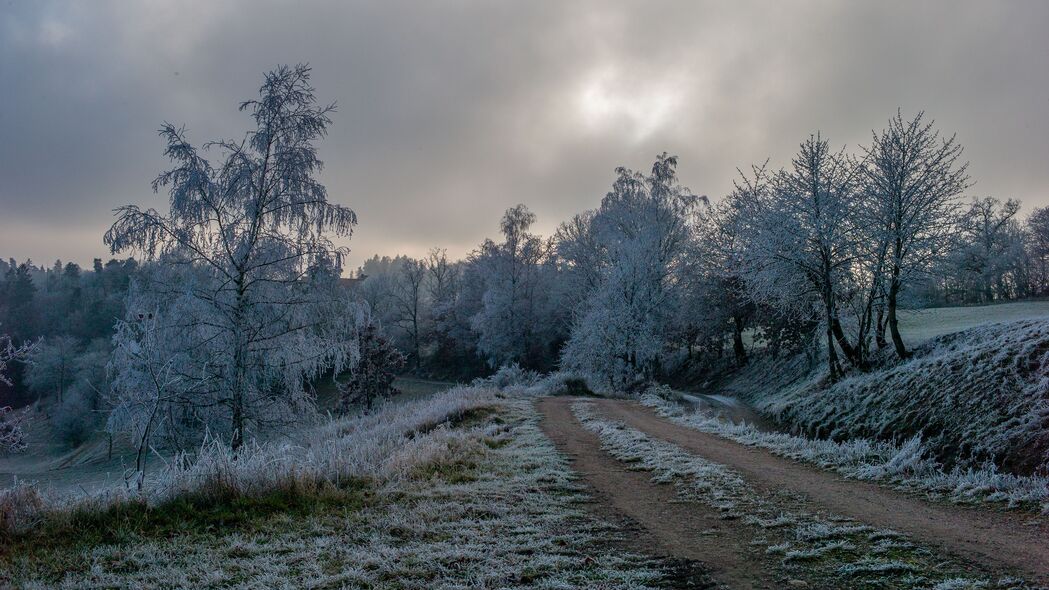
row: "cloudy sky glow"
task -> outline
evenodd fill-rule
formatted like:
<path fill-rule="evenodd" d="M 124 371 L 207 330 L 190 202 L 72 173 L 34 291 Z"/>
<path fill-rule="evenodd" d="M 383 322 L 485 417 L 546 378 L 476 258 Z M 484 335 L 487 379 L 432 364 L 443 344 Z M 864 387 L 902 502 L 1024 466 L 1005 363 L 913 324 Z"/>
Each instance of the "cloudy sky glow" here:
<path fill-rule="evenodd" d="M 319 145 L 330 197 L 357 210 L 361 223 L 351 242 L 353 266 L 374 253 L 419 255 L 436 245 L 459 257 L 497 230 L 499 216 L 506 207 L 523 201 L 539 215 L 538 230 L 546 234 L 571 214 L 597 205 L 618 166 L 647 167 L 661 150 L 679 154 L 682 178 L 696 193 L 719 197 L 729 189 L 736 169 L 771 157 L 774 165 L 785 163 L 806 134 L 820 129 L 835 145 L 863 143 L 900 106 L 907 115 L 923 109 L 965 145 L 977 194 L 1021 198 L 1028 209 L 1049 204 L 1049 3 L 1036 0 L 996 2 L 900 1 L 880 2 L 507 2 L 495 0 L 418 2 L 138 1 L 60 2 L 11 0 L 0 7 L 0 254 L 47 264 L 57 258 L 85 263 L 107 253 L 100 240 L 118 204 L 164 205 L 148 184 L 165 165 L 156 131 L 162 121 L 185 123 L 194 142 L 243 134 L 249 121 L 235 106 L 255 93 L 263 72 L 280 63 L 310 62 L 320 100 L 339 102 L 330 136 Z"/>

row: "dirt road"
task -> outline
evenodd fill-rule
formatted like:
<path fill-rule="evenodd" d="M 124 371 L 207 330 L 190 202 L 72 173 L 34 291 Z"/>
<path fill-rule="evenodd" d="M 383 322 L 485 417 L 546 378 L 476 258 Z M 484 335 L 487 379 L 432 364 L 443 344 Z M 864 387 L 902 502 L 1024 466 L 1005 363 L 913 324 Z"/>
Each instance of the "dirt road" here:
<path fill-rule="evenodd" d="M 1049 584 L 1049 522 L 1032 515 L 941 505 L 866 482 L 854 481 L 718 437 L 673 424 L 633 401 L 597 400 L 599 412 L 656 438 L 671 442 L 696 455 L 733 468 L 755 489 L 769 491 L 788 489 L 802 496 L 802 509 L 840 514 L 873 526 L 901 531 L 924 543 L 993 569 L 1013 570 L 1038 583 Z M 634 472 L 602 451 L 598 439 L 578 423 L 570 409 L 573 398 L 544 398 L 539 403 L 545 433 L 572 459 L 572 464 L 607 507 L 633 519 L 653 537 L 656 549 L 676 556 L 699 559 L 714 568 L 718 578 L 733 588 L 763 588 L 772 580 L 768 571 L 761 571 L 747 549 L 748 535 L 745 526 L 720 520 L 695 504 L 672 504 L 673 488 L 651 483 L 647 475 Z"/>

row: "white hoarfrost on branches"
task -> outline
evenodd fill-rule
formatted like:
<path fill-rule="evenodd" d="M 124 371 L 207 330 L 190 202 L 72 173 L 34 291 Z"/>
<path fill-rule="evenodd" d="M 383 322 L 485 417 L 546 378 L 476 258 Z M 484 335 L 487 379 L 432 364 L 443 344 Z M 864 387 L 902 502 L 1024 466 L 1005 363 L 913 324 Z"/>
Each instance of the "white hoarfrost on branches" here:
<path fill-rule="evenodd" d="M 870 200 L 870 227 L 876 231 L 880 257 L 887 263 L 887 321 L 893 344 L 899 357 L 906 358 L 907 352 L 898 328 L 897 308 L 900 294 L 907 282 L 929 271 L 933 262 L 947 249 L 955 229 L 957 198 L 970 184 L 966 171 L 969 164 L 960 162 L 962 148 L 954 136 L 942 140 L 931 122 L 923 122 L 924 113 L 920 112 L 912 119 L 906 122 L 899 111 L 883 132 L 874 134 L 872 145 L 866 149 L 867 165 L 863 167 L 864 189 Z"/>
<path fill-rule="evenodd" d="M 848 342 L 840 324 L 841 302 L 856 256 L 855 245 L 859 236 L 855 213 L 857 202 L 856 163 L 844 152 L 832 152 L 828 142 L 817 134 L 804 141 L 790 168 L 769 175 L 764 167 L 754 168 L 754 179 L 742 178 L 731 198 L 737 201 L 743 214 L 735 219 L 746 226 L 738 232 L 746 237 L 742 274 L 751 295 L 757 300 L 804 319 L 818 318 L 822 321 L 829 373 L 834 380 L 841 374 L 836 343 L 855 364 L 861 364 L 855 345 Z"/>
<path fill-rule="evenodd" d="M 24 451 L 26 447 L 25 437 L 26 419 L 26 413 L 17 411 L 8 406 L 0 406 L 0 455 Z M 7 375 L 7 369 L 8 363 L 25 358 L 33 348 L 32 344 L 25 344 L 16 348 L 8 336 L 0 334 L 0 385 L 11 386 L 11 382 Z"/>
<path fill-rule="evenodd" d="M 155 262 L 151 273 L 130 291 L 127 317 L 118 325 L 114 359 L 116 406 L 111 426 L 147 440 L 152 432 L 171 433 L 170 443 L 190 443 L 206 431 L 226 439 L 237 449 L 255 429 L 281 425 L 310 401 L 303 384 L 325 373 L 350 367 L 357 358 L 353 308 L 337 284 L 346 248 L 334 246 L 330 236 L 349 237 L 357 220 L 352 210 L 329 202 L 324 186 L 315 179 L 322 165 L 313 143 L 325 135 L 335 105 L 318 106 L 311 83 L 309 67 L 280 67 L 266 75 L 257 99 L 241 103 L 241 110 L 249 112 L 256 127 L 242 139 L 204 143 L 204 151 L 218 151 L 222 157 L 214 163 L 187 140 L 185 130 L 166 123 L 160 131 L 175 167 L 157 176 L 153 189 L 166 188 L 169 196 L 167 213 L 130 205 L 118 208 L 118 219 L 104 237 L 113 252 L 134 251 Z"/>
<path fill-rule="evenodd" d="M 664 351 L 671 312 L 678 304 L 678 276 L 686 246 L 690 237 L 696 210 L 701 200 L 679 184 L 676 175 L 677 158 L 664 153 L 659 156 L 649 176 L 620 167 L 618 177 L 598 209 L 561 228 L 558 252 L 568 273 L 577 275 L 576 284 L 588 290 L 575 309 L 571 334 L 562 354 L 562 364 L 565 368 L 593 375 L 618 388 L 633 388 L 653 377 L 660 354 Z"/>
<path fill-rule="evenodd" d="M 477 349 L 493 368 L 512 362 L 524 362 L 533 354 L 545 327 L 543 320 L 546 299 L 543 284 L 547 269 L 545 265 L 549 248 L 548 242 L 527 231 L 537 218 L 525 205 L 518 205 L 507 210 L 500 223 L 504 240 L 500 245 L 488 239 L 472 257 L 471 262 L 476 268 L 484 284 L 480 310 L 471 318 L 471 325 L 478 335 Z"/>

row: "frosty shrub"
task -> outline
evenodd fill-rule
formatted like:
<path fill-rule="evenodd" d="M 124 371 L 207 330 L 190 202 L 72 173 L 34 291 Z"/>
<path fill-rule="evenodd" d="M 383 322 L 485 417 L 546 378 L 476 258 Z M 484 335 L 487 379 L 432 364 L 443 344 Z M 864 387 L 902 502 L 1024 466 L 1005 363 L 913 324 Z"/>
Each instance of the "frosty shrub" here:
<path fill-rule="evenodd" d="M 26 416 L 25 412 L 19 412 L 14 410 L 9 406 L 0 407 L 0 454 L 7 453 L 15 453 L 24 451 L 26 447 L 24 426 L 26 420 Z"/>
<path fill-rule="evenodd" d="M 21 452 L 26 449 L 25 434 L 26 412 L 17 412 L 8 406 L 0 406 L 0 454 Z M 0 334 L 0 384 L 10 386 L 11 382 L 6 375 L 7 364 L 12 361 L 23 358 L 31 351 L 32 345 L 28 344 L 15 348 L 8 336 Z"/>
<path fill-rule="evenodd" d="M 534 385 L 539 378 L 539 373 L 521 368 L 516 362 L 501 366 L 492 376 L 475 380 L 474 384 L 480 386 L 487 386 L 498 389 L 505 389 L 511 387 L 525 387 Z"/>
<path fill-rule="evenodd" d="M 53 430 L 58 438 L 63 442 L 74 447 L 86 442 L 94 431 L 99 427 L 99 417 L 96 405 L 96 393 L 87 383 L 74 383 L 66 392 L 64 398 L 54 412 L 53 419 Z"/>
<path fill-rule="evenodd" d="M 485 387 L 499 390 L 517 396 L 572 395 L 589 395 L 595 393 L 608 393 L 607 389 L 602 386 L 604 381 L 579 372 L 569 371 L 557 371 L 544 375 L 522 369 L 514 363 L 500 368 L 496 373 L 489 377 L 475 380 L 472 385 L 476 387 Z"/>

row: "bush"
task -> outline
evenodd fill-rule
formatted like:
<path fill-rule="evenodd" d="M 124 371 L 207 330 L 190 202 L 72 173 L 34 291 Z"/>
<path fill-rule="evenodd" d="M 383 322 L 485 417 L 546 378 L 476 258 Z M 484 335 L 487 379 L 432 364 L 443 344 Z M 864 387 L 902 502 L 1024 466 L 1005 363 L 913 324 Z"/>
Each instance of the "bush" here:
<path fill-rule="evenodd" d="M 24 425 L 25 419 L 25 412 L 15 412 L 10 406 L 0 407 L 0 454 L 9 453 L 17 453 L 25 450 L 26 446 Z"/>
<path fill-rule="evenodd" d="M 341 414 L 348 414 L 361 407 L 370 412 L 375 401 L 390 397 L 398 392 L 392 385 L 397 372 L 405 366 L 406 359 L 381 332 L 375 324 L 368 324 L 360 335 L 360 361 L 351 374 L 351 378 L 345 383 L 339 385 L 340 397 L 339 410 Z"/>
<path fill-rule="evenodd" d="M 493 375 L 486 378 L 481 378 L 474 381 L 474 385 L 481 386 L 486 386 L 501 389 L 512 387 L 526 387 L 534 385 L 539 381 L 539 373 L 521 368 L 517 363 L 501 366 Z"/>
<path fill-rule="evenodd" d="M 92 388 L 87 384 L 78 382 L 71 387 L 64 399 L 54 413 L 53 424 L 55 435 L 61 441 L 74 447 L 86 442 L 95 430 L 98 424 L 98 416 L 96 410 L 97 396 Z"/>

